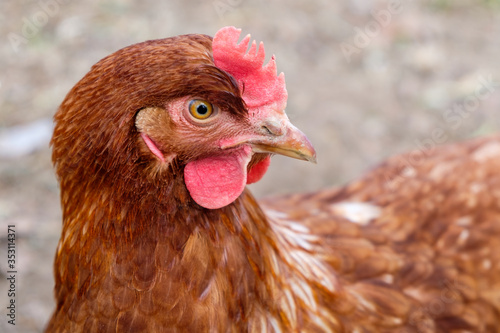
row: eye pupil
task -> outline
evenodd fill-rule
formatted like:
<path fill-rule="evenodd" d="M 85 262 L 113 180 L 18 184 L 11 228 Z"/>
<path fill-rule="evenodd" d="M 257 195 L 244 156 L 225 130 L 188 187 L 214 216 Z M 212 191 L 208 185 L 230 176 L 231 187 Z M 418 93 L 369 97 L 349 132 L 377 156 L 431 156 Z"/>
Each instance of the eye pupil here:
<path fill-rule="evenodd" d="M 208 107 L 206 105 L 202 104 L 199 104 L 197 108 L 197 112 L 201 115 L 206 115 L 208 112 Z"/>

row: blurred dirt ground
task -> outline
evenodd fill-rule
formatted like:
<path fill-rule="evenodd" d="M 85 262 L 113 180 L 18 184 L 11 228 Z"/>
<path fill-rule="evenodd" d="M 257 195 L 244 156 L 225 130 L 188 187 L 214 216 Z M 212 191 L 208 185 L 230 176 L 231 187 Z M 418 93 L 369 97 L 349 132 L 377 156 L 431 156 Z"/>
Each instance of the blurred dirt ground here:
<path fill-rule="evenodd" d="M 277 57 L 278 70 L 285 72 L 289 97 L 287 112 L 294 123 L 307 134 L 317 149 L 319 163 L 315 165 L 276 156 L 265 179 L 251 188 L 259 196 L 310 190 L 343 184 L 394 153 L 498 132 L 500 125 L 500 1 L 445 0 L 437 1 L 413 1 L 409 0 L 373 1 L 284 0 L 144 1 L 93 0 L 84 2 L 66 0 L 0 1 L 0 177 L 0 305 L 3 314 L 0 323 L 0 332 L 41 332 L 53 309 L 52 261 L 60 231 L 61 222 L 57 183 L 52 171 L 49 144 L 52 116 L 67 92 L 99 59 L 120 48 L 140 41 L 187 33 L 203 33 L 212 35 L 222 26 L 235 25 L 258 40 L 264 40 L 269 57 L 273 52 Z M 16 225 L 17 245 L 16 326 L 7 324 L 6 237 L 8 224 Z"/>

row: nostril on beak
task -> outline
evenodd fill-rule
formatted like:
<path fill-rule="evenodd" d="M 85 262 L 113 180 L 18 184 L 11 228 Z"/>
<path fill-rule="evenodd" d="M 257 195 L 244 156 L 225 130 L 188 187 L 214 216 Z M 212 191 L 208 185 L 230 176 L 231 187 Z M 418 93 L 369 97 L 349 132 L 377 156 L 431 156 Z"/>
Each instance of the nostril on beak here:
<path fill-rule="evenodd" d="M 273 135 L 273 131 L 272 133 L 271 130 L 266 126 L 264 125 L 261 127 L 265 133 L 269 135 Z"/>
<path fill-rule="evenodd" d="M 262 129 L 266 134 L 276 136 L 280 136 L 284 134 L 284 132 L 283 128 L 280 123 L 277 123 L 279 122 L 268 120 L 270 121 L 266 121 L 264 125 L 262 125 Z"/>

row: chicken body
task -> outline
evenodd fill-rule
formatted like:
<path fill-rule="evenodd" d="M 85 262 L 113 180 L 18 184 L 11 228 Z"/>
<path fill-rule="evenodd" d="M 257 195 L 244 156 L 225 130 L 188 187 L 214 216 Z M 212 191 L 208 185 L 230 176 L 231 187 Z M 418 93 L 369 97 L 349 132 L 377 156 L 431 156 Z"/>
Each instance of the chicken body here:
<path fill-rule="evenodd" d="M 247 67 L 234 69 L 231 50 L 219 46 L 235 31 L 227 28 L 213 39 L 203 35 L 188 35 L 134 45 L 103 59 L 72 89 L 58 111 L 53 140 L 53 158 L 61 186 L 63 229 L 54 264 L 56 308 L 46 332 L 497 332 L 500 328 L 500 247 L 500 138 L 493 137 L 417 153 L 391 159 L 359 180 L 343 188 L 266 200 L 260 206 L 243 186 L 262 177 L 272 152 L 313 161 L 314 151 L 303 134 L 290 124 L 283 111 L 286 101 L 283 77 L 250 59 Z M 245 50 L 238 64 L 249 60 L 245 44 L 229 45 Z"/>
<path fill-rule="evenodd" d="M 442 147 L 427 151 L 415 151 L 405 155 L 393 157 L 360 179 L 340 189 L 326 190 L 306 195 L 295 195 L 265 202 L 263 207 L 274 220 L 300 224 L 308 230 L 301 234 L 303 240 L 309 240 L 309 246 L 303 246 L 299 241 L 286 252 L 305 251 L 315 257 L 318 266 L 333 269 L 334 273 L 329 276 L 337 288 L 325 294 L 313 289 L 315 303 L 307 307 L 321 309 L 331 315 L 339 325 L 332 331 L 350 332 L 500 332 L 500 253 L 498 249 L 500 245 L 500 177 L 497 171 L 500 166 L 500 137 L 496 136 Z M 314 272 L 316 268 L 301 264 L 294 260 L 295 267 L 307 267 Z M 410 163 L 415 156 L 420 159 Z"/>

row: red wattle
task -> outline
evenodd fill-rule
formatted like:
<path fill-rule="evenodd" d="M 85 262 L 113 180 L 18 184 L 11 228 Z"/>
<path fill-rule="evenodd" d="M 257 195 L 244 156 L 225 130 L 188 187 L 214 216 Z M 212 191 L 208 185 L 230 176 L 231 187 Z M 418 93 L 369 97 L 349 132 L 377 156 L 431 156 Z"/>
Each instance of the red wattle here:
<path fill-rule="evenodd" d="M 267 170 L 270 164 L 270 160 L 271 160 L 270 156 L 267 156 L 267 157 L 253 166 L 248 172 L 246 184 L 250 184 L 254 183 L 258 181 L 263 177 Z"/>
<path fill-rule="evenodd" d="M 252 151 L 250 146 L 243 146 L 240 148 L 221 155 L 213 156 L 189 162 L 184 169 L 185 184 L 193 200 L 201 206 L 208 209 L 217 209 L 226 206 L 236 200 L 243 191 L 247 182 L 247 167 L 252 155 Z"/>

